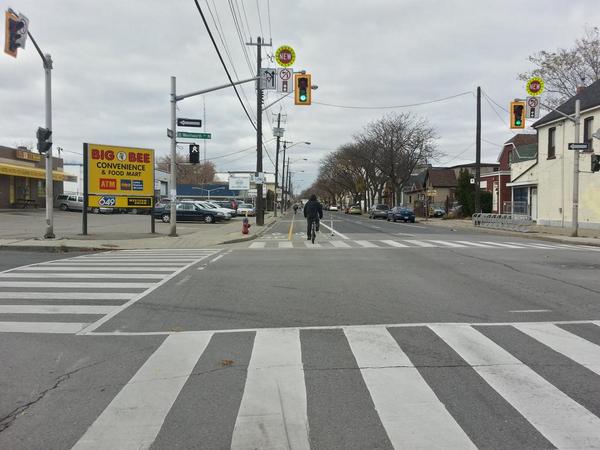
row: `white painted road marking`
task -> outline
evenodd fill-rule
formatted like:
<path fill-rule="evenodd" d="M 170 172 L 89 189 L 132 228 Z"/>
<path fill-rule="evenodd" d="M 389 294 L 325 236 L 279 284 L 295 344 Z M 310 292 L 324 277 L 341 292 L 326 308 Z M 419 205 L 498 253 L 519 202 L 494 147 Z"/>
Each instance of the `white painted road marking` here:
<path fill-rule="evenodd" d="M 201 355 L 210 341 L 211 335 L 207 333 L 183 333 L 167 337 L 160 347 L 154 352 L 123 388 L 75 445 L 73 450 L 90 449 L 136 449 L 149 448 L 154 441 L 168 413 Z"/>
<path fill-rule="evenodd" d="M 367 248 L 381 248 L 372 242 L 364 240 L 356 240 L 358 241 L 354 241 L 354 242 L 362 247 Z"/>
<path fill-rule="evenodd" d="M 250 244 L 249 248 L 264 248 L 266 244 L 266 242 L 254 242 Z"/>
<path fill-rule="evenodd" d="M 60 334 L 75 334 L 84 328 L 88 323 L 80 323 L 68 322 L 64 323 L 58 322 L 0 322 L 0 332 L 17 333 L 37 333 Z"/>
<path fill-rule="evenodd" d="M 432 244 L 428 242 L 424 242 L 419 240 L 404 240 L 404 241 L 420 247 L 429 248 L 437 247 L 437 245 Z"/>
<path fill-rule="evenodd" d="M 320 223 L 320 225 L 327 229 L 341 238 L 346 240 L 349 239 L 347 236 L 341 233 L 326 225 L 325 224 L 322 220 Z"/>
<path fill-rule="evenodd" d="M 20 291 L 10 292 L 4 291 L 0 293 L 0 299 L 70 299 L 75 300 L 79 299 L 92 300 L 128 300 L 137 295 L 137 293 L 109 292 L 75 292 L 71 291 L 67 292 L 36 292 Z"/>
<path fill-rule="evenodd" d="M 419 373 L 410 360 L 385 328 L 381 327 L 349 328 L 344 331 L 372 398 L 376 410 L 394 448 L 476 448 L 472 442 Z"/>
<path fill-rule="evenodd" d="M 7 278 L 41 278 L 46 279 L 50 278 L 55 279 L 96 279 L 100 276 L 106 280 L 105 287 L 109 287 L 112 279 L 161 279 L 165 275 L 159 274 L 146 274 L 140 273 L 130 274 L 110 273 L 112 274 L 102 273 L 103 274 L 95 273 L 54 273 L 50 274 L 46 273 L 32 273 L 22 272 L 13 272 L 5 274 L 0 274 L 0 279 Z"/>
<path fill-rule="evenodd" d="M 403 248 L 407 248 L 410 247 L 406 245 L 396 241 L 390 240 L 381 240 L 381 242 L 392 247 Z"/>
<path fill-rule="evenodd" d="M 336 248 L 352 248 L 351 246 L 346 243 L 342 241 L 341 241 L 334 240 L 330 241 L 331 245 Z"/>
<path fill-rule="evenodd" d="M 0 314 L 84 314 L 103 315 L 108 313 L 113 310 L 116 306 L 83 305 L 0 305 Z"/>
<path fill-rule="evenodd" d="M 121 282 L 117 283 L 97 282 L 68 282 L 70 281 L 59 282 L 43 281 L 45 282 L 23 281 L 0 281 L 0 287 L 38 288 L 42 287 L 55 288 L 65 288 L 69 289 L 74 288 L 99 288 L 103 289 L 110 288 L 141 288 L 145 289 L 151 287 L 153 283 L 135 283 Z"/>

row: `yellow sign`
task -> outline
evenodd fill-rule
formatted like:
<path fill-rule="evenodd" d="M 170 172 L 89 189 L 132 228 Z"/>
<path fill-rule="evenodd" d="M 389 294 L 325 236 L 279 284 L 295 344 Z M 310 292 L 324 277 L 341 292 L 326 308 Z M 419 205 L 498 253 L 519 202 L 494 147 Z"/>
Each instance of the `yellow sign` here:
<path fill-rule="evenodd" d="M 88 176 L 88 194 L 101 196 L 154 197 L 154 150 L 91 144 L 85 144 Z"/>
<path fill-rule="evenodd" d="M 0 175 L 5 175 L 29 178 L 41 179 L 45 179 L 45 170 L 43 169 L 33 168 L 9 164 L 4 164 L 0 163 Z M 64 172 L 54 170 L 53 173 L 53 181 L 62 181 L 66 178 Z"/>
<path fill-rule="evenodd" d="M 295 61 L 295 53 L 294 49 L 287 45 L 283 45 L 278 48 L 275 53 L 275 58 L 278 64 L 283 67 L 287 67 L 292 66 Z"/>
<path fill-rule="evenodd" d="M 526 90 L 528 94 L 532 96 L 536 96 L 540 95 L 544 91 L 544 87 L 545 85 L 543 79 L 539 77 L 532 77 L 527 81 L 526 86 Z"/>
<path fill-rule="evenodd" d="M 118 196 L 106 195 L 102 196 L 96 195 L 88 195 L 88 206 L 94 208 L 100 207 L 129 208 L 148 208 L 153 206 L 153 197 L 134 197 Z"/>

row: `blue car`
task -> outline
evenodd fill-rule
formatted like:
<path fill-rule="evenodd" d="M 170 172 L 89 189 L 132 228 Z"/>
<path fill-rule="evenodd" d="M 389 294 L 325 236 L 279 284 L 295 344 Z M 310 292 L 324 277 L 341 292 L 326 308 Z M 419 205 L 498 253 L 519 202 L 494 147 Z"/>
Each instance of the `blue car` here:
<path fill-rule="evenodd" d="M 415 223 L 415 215 L 413 211 L 405 207 L 398 206 L 391 209 L 387 211 L 387 221 L 391 221 L 395 222 L 400 219 L 401 221 Z"/>

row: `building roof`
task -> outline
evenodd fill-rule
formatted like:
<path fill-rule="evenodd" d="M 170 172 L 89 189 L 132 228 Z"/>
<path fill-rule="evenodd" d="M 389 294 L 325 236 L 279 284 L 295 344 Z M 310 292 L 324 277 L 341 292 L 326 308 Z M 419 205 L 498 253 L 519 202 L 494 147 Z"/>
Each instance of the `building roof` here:
<path fill-rule="evenodd" d="M 454 170 L 450 168 L 432 168 L 428 170 L 428 175 L 430 182 L 431 186 L 436 187 L 457 187 L 457 181 L 456 176 Z"/>
<path fill-rule="evenodd" d="M 470 163 L 455 165 L 448 168 L 452 169 L 462 168 L 471 167 L 475 167 L 476 163 L 474 161 L 473 163 Z M 481 162 L 479 167 L 498 167 L 500 163 L 487 163 Z"/>
<path fill-rule="evenodd" d="M 565 114 L 574 114 L 575 110 L 575 102 L 579 99 L 581 103 L 580 107 L 581 111 L 587 110 L 596 107 L 600 107 L 600 79 L 582 90 L 580 93 L 575 95 L 556 108 L 559 111 Z M 552 111 L 546 115 L 532 125 L 533 128 L 537 128 L 552 121 L 563 118 L 564 119 L 562 115 L 555 111 Z"/>
<path fill-rule="evenodd" d="M 512 144 L 516 147 L 529 144 L 533 144 L 537 142 L 537 133 L 520 133 L 515 135 L 510 139 L 504 143 L 504 146 L 507 146 L 508 144 Z"/>
<path fill-rule="evenodd" d="M 513 163 L 521 162 L 523 161 L 536 159 L 537 157 L 538 148 L 537 143 L 533 143 L 535 144 L 531 144 L 516 146 L 511 153 L 510 158 L 510 162 Z"/>
<path fill-rule="evenodd" d="M 427 170 L 423 170 L 419 172 L 411 174 L 403 189 L 405 193 L 414 192 L 419 192 L 423 191 L 426 178 Z"/>

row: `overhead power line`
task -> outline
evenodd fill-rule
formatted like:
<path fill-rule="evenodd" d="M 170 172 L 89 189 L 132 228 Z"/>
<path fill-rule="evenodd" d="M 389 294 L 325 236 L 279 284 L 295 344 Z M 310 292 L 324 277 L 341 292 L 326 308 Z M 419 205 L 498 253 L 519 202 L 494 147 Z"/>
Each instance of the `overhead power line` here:
<path fill-rule="evenodd" d="M 316 101 L 312 101 L 313 104 L 318 104 L 324 106 L 351 109 L 396 109 L 431 104 L 441 102 L 452 99 L 462 96 L 474 94 L 470 91 L 466 91 L 461 93 L 442 98 L 429 101 L 422 102 L 410 104 L 387 106 L 367 106 L 345 105 L 332 104 L 321 102 Z"/>
<path fill-rule="evenodd" d="M 216 51 L 220 61 L 234 90 L 243 109 L 250 122 L 256 131 L 256 126 L 247 109 L 243 102 L 237 89 L 235 85 L 233 85 L 234 82 L 225 63 L 217 45 L 203 12 L 198 1 L 199 0 L 193 0 L 201 16 L 203 22 L 211 40 Z"/>

